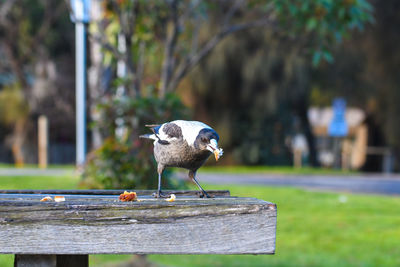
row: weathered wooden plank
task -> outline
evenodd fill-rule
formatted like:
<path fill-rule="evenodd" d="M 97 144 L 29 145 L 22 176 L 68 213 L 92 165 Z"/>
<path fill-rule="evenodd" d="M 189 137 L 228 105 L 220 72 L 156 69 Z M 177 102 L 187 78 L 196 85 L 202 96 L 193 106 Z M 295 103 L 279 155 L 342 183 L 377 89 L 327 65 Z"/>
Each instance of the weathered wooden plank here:
<path fill-rule="evenodd" d="M 0 194 L 38 194 L 69 195 L 118 195 L 126 191 L 135 191 L 139 195 L 151 195 L 157 191 L 151 190 L 146 190 L 124 189 L 120 189 L 98 190 L 57 190 L 51 189 L 49 190 L 0 190 Z M 185 190 L 166 190 L 162 192 L 169 194 L 173 193 L 178 196 L 201 196 L 201 191 Z M 208 194 L 213 197 L 218 196 L 229 196 L 230 194 L 229 190 L 207 190 Z"/>
<path fill-rule="evenodd" d="M 88 267 L 89 265 L 88 259 L 88 255 L 44 255 L 22 254 L 16 254 L 14 261 L 14 267 L 73 267 Z"/>
<path fill-rule="evenodd" d="M 175 202 L 168 202 L 150 197 L 145 198 L 140 202 L 117 202 L 115 196 L 102 196 L 98 199 L 86 196 L 72 196 L 65 202 L 40 202 L 36 199 L 17 198 L 13 199 L 0 198 L 0 253 L 25 254 L 95 254 L 99 253 L 116 254 L 273 254 L 275 249 L 276 215 L 276 205 L 268 202 L 251 198 L 222 197 L 209 199 L 185 196 L 178 197 Z"/>

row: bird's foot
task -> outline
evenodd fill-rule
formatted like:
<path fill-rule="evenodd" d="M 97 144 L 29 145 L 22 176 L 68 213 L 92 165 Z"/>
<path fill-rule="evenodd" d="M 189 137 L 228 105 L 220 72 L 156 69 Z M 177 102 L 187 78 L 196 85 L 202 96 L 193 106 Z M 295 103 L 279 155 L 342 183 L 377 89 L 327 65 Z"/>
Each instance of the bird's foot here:
<path fill-rule="evenodd" d="M 163 193 L 161 190 L 155 193 L 153 193 L 153 196 L 156 198 L 167 198 L 171 196 L 168 194 Z"/>
<path fill-rule="evenodd" d="M 204 198 L 210 198 L 212 197 L 208 195 L 206 191 L 203 191 L 201 192 L 199 197 L 202 198 L 206 197 Z"/>

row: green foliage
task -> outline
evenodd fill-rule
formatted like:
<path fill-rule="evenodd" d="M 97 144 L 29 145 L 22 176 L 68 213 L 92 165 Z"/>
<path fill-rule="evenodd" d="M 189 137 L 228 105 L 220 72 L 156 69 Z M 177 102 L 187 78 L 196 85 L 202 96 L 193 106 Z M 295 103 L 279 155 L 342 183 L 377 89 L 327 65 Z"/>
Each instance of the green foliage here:
<path fill-rule="evenodd" d="M 104 134 L 107 138 L 101 147 L 91 153 L 88 158 L 88 162 L 83 173 L 83 184 L 93 188 L 123 188 L 154 189 L 157 185 L 157 168 L 155 160 L 153 158 L 153 145 L 151 140 L 143 139 L 139 139 L 139 135 L 150 132 L 144 125 L 149 124 L 159 124 L 172 119 L 185 118 L 185 108 L 177 96 L 173 94 L 167 94 L 164 100 L 152 95 L 140 98 L 110 98 L 99 105 L 99 112 L 103 113 L 103 119 L 96 125 L 102 129 Z M 163 176 L 163 187 L 171 186 L 171 182 L 168 178 L 170 173 L 166 171 Z"/>
<path fill-rule="evenodd" d="M 93 152 L 89 158 L 89 162 L 85 170 L 84 175 L 86 180 L 84 184 L 94 187 L 101 188 L 150 188 L 155 185 L 156 177 L 155 169 L 149 157 L 144 157 L 139 155 L 141 151 L 136 147 L 130 141 L 126 140 L 121 141 L 116 138 L 108 137 L 103 143 L 101 147 Z M 146 149 L 146 153 L 151 153 L 151 149 Z"/>
<path fill-rule="evenodd" d="M 331 53 L 332 45 L 336 43 L 341 42 L 343 38 L 348 36 L 353 29 L 363 30 L 365 23 L 369 23 L 373 22 L 372 13 L 373 9 L 370 3 L 366 0 L 273 0 L 282 28 L 287 30 L 287 34 L 297 38 L 302 35 L 306 37 L 305 45 L 313 50 L 312 65 L 317 66 L 322 59 L 328 62 L 333 62 L 333 57 Z"/>
<path fill-rule="evenodd" d="M 13 85 L 5 87 L 0 92 L 0 122 L 1 122 L 7 125 L 10 125 L 14 123 L 18 120 L 24 119 L 28 116 L 29 108 L 19 85 L 14 83 Z"/>
<path fill-rule="evenodd" d="M 319 87 L 315 86 L 311 89 L 310 96 L 310 104 L 314 106 L 324 107 L 329 106 L 332 104 L 332 100 L 337 96 L 338 92 L 337 90 L 333 91 L 326 88 L 322 89 Z"/>

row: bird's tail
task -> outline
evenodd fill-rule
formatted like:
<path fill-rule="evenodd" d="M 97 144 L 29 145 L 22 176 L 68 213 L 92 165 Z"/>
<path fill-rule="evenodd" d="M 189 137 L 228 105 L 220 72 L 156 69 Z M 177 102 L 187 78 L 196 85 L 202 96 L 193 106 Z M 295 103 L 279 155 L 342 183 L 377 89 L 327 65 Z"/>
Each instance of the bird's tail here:
<path fill-rule="evenodd" d="M 153 139 L 151 137 L 152 134 L 143 134 L 145 135 L 140 135 L 139 138 L 149 139 Z"/>
<path fill-rule="evenodd" d="M 140 135 L 139 138 L 147 139 L 156 140 L 157 140 L 156 136 L 153 134 L 143 134 L 145 135 Z"/>

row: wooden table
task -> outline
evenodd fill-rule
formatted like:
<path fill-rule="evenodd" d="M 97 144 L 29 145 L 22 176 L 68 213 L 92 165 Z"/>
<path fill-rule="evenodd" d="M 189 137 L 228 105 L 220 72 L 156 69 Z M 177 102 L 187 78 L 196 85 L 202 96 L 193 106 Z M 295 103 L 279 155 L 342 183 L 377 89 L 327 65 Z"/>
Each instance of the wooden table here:
<path fill-rule="evenodd" d="M 15 254 L 15 266 L 48 266 L 88 266 L 88 254 L 273 254 L 275 250 L 276 224 L 277 209 L 275 204 L 253 198 L 231 197 L 228 191 L 208 191 L 213 198 L 208 199 L 198 198 L 198 191 L 174 191 L 177 197 L 174 202 L 168 202 L 163 199 L 156 199 L 151 196 L 152 191 L 136 191 L 141 202 L 120 202 L 118 197 L 124 190 L 78 190 L 74 191 L 60 190 L 8 190 L 0 192 L 0 254 Z M 43 196 L 65 195 L 66 202 L 40 202 Z"/>

